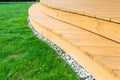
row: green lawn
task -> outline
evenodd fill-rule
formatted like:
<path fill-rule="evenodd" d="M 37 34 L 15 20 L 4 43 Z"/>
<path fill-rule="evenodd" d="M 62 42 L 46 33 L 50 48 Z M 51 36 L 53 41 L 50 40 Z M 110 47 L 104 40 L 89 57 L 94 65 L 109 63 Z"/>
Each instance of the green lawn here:
<path fill-rule="evenodd" d="M 33 3 L 4 3 L 0 3 L 0 80 L 79 80 L 79 79 L 74 72 L 65 62 L 65 61 L 58 56 L 53 49 L 44 42 L 43 41 L 38 39 L 32 32 L 32 31 L 28 26 L 27 19 L 26 21 L 28 14 L 28 9 L 31 5 Z"/>

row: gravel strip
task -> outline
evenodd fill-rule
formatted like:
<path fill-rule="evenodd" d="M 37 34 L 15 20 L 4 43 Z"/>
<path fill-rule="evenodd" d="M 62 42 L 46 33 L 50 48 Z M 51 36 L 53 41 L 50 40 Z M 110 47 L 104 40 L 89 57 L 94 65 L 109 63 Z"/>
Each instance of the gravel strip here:
<path fill-rule="evenodd" d="M 80 80 L 95 80 L 92 76 L 91 74 L 90 74 L 80 65 L 71 57 L 64 51 L 59 47 L 55 44 L 51 42 L 51 41 L 47 39 L 42 35 L 37 32 L 32 25 L 30 21 L 29 16 L 27 20 L 29 25 L 29 26 L 32 30 L 33 32 L 38 38 L 43 40 L 44 41 L 55 50 L 57 54 L 63 58 L 67 63 L 67 64 L 71 66 L 71 69 L 72 67 L 75 72 L 80 78 Z"/>

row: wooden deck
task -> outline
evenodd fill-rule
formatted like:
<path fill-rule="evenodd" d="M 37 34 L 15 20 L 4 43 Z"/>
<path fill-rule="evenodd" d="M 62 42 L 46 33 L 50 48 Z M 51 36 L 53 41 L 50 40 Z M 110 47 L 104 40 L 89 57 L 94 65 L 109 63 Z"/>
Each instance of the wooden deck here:
<path fill-rule="evenodd" d="M 41 0 L 41 4 L 42 3 L 50 7 L 59 9 L 69 11 L 76 13 L 83 14 L 89 16 L 98 18 L 108 20 L 114 22 L 120 23 L 120 0 L 90 0 L 92 1 L 86 0 L 78 0 L 80 1 L 76 0 Z"/>
<path fill-rule="evenodd" d="M 113 40 L 120 43 L 120 27 L 119 22 L 117 23 L 113 23 L 116 21 L 111 21 L 113 18 L 114 20 L 118 18 L 120 19 L 120 0 L 116 0 L 112 1 L 108 0 L 103 1 L 99 0 L 91 0 L 93 1 L 85 0 L 67 0 L 41 0 L 41 2 L 44 6 L 44 8 L 43 10 L 46 14 L 49 13 L 48 15 L 63 21 L 85 29 L 100 35 Z M 107 16 L 110 15 L 111 13 L 111 16 Z M 115 15 L 116 17 L 116 18 L 114 17 Z M 111 3 L 114 2 L 113 4 Z M 98 8 L 99 6 L 99 10 Z M 87 7 L 87 11 L 86 9 Z M 113 7 L 110 7 L 111 6 Z M 110 8 L 112 9 L 109 9 Z M 95 11 L 92 11 L 93 10 Z"/>
<path fill-rule="evenodd" d="M 104 20 L 101 20 L 96 18 L 92 18 L 88 16 L 87 16 L 80 15 L 70 11 L 66 11 L 61 10 L 61 9 L 64 9 L 60 7 L 61 3 L 57 3 L 58 0 L 53 0 L 49 0 L 50 3 L 47 3 L 47 0 L 41 0 L 42 2 L 42 4 L 39 3 L 34 5 L 30 7 L 29 12 L 30 20 L 32 24 L 37 31 L 42 34 L 47 38 L 56 44 L 64 50 L 72 57 L 81 65 L 90 73 L 94 76 L 96 80 L 120 80 L 120 43 L 118 39 L 120 34 L 118 34 L 120 29 L 120 24 Z M 93 31 L 96 27 L 89 23 L 88 27 L 84 28 L 82 25 L 76 26 L 76 24 L 77 22 L 73 24 L 70 21 L 77 19 L 79 24 L 79 18 L 80 20 L 81 16 L 84 18 L 85 17 L 89 22 L 89 20 L 93 20 L 92 24 L 93 23 L 96 24 L 96 22 L 95 21 L 100 22 L 106 26 L 100 25 L 99 26 L 98 28 L 102 27 L 104 29 L 101 29 L 99 30 L 103 33 L 105 33 L 104 30 L 109 29 L 109 36 L 107 36 L 107 34 L 103 34 Z M 51 3 L 54 4 L 54 2 L 53 1 L 55 1 L 57 5 L 58 5 L 58 9 L 54 9 L 56 8 L 56 5 L 51 5 Z M 66 10 L 67 10 L 67 8 L 73 9 L 70 7 L 66 7 Z M 76 14 L 78 18 L 74 18 L 74 17 Z M 94 28 L 90 30 L 89 27 L 93 27 Z M 86 21 L 86 22 L 82 23 L 85 24 L 88 22 Z M 115 35 L 110 36 L 112 33 Z M 73 16 L 69 16 L 72 14 L 74 14 Z M 69 21 L 67 21 L 67 18 L 69 18 Z M 47 6 L 52 6 L 52 8 Z M 66 6 L 66 4 L 62 4 L 64 5 Z M 108 28 L 104 28 L 105 26 Z M 72 1 L 74 0 L 70 0 Z M 81 1 L 83 0 L 79 0 Z M 112 28 L 111 26 L 112 24 Z M 112 31 L 113 28 L 113 32 Z"/>

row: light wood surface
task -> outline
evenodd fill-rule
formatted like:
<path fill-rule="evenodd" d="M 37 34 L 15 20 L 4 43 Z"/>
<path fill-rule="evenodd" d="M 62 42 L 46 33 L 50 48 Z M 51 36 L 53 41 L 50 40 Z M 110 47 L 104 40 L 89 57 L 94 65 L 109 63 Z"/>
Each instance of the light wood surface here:
<path fill-rule="evenodd" d="M 120 70 L 115 70 L 113 71 L 117 73 L 116 74 L 120 76 Z"/>
<path fill-rule="evenodd" d="M 29 10 L 29 12 L 30 20 L 32 24 L 37 31 L 42 34 L 47 38 L 56 44 L 64 50 L 80 64 L 89 72 L 94 76 L 96 80 L 120 80 L 120 74 L 119 76 L 120 66 L 120 44 L 113 41 L 105 38 L 103 37 L 86 30 L 74 26 L 60 21 L 50 17 L 43 13 L 42 11 L 44 8 L 39 4 L 34 4 Z"/>
<path fill-rule="evenodd" d="M 92 32 L 100 35 L 113 40 L 119 43 L 120 43 L 120 24 L 115 23 L 99 19 L 93 18 L 86 16 L 73 13 L 69 12 L 68 12 L 61 10 L 54 9 L 50 7 L 45 6 L 47 5 L 41 5 L 44 7 L 43 11 L 50 16 L 65 22 L 75 25 L 77 27 L 83 28 Z M 104 18 L 106 18 L 105 16 Z"/>
<path fill-rule="evenodd" d="M 82 12 L 85 16 L 86 15 L 102 19 L 111 20 L 114 22 L 116 22 L 120 23 L 120 4 L 120 0 L 41 0 L 41 2 L 51 7 L 63 10 L 70 11 L 72 12 L 81 14 Z M 119 19 L 117 19 L 118 17 Z M 115 20 L 116 19 L 118 20 Z"/>

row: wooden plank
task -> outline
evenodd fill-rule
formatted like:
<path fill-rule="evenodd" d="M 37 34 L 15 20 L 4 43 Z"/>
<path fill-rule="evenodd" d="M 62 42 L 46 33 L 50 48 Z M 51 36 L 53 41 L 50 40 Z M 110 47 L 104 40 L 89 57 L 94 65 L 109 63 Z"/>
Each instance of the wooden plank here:
<path fill-rule="evenodd" d="M 91 31 L 95 33 L 111 39 L 115 41 L 120 43 L 120 24 L 118 24 L 102 20 L 89 17 L 81 15 L 68 12 L 62 11 L 64 10 L 59 10 L 48 7 L 47 7 L 44 5 L 43 4 L 44 10 L 43 10 L 46 14 L 49 13 L 48 15 L 53 17 L 62 21 L 64 21 L 71 24 L 76 25 L 78 27 L 83 28 L 87 30 Z M 109 19 L 107 17 L 103 17 L 105 18 Z M 97 18 L 101 17 L 103 16 L 100 16 Z"/>
<path fill-rule="evenodd" d="M 102 46 L 80 46 L 85 50 L 87 50 L 85 51 L 92 55 L 97 56 L 103 56 L 101 55 L 106 56 L 120 56 L 120 48 L 118 47 L 114 47 L 110 46 L 112 47 Z"/>
<path fill-rule="evenodd" d="M 119 77 L 120 75 L 120 70 L 115 70 L 112 72 L 115 72 Z"/>
<path fill-rule="evenodd" d="M 120 56 L 112 56 L 114 57 L 108 56 L 95 56 L 94 59 L 100 61 L 103 65 L 107 66 L 112 69 L 117 69 L 115 70 L 120 69 Z"/>
<path fill-rule="evenodd" d="M 120 17 L 114 17 L 116 18 L 111 18 L 111 22 L 112 21 L 117 23 L 120 22 Z"/>

